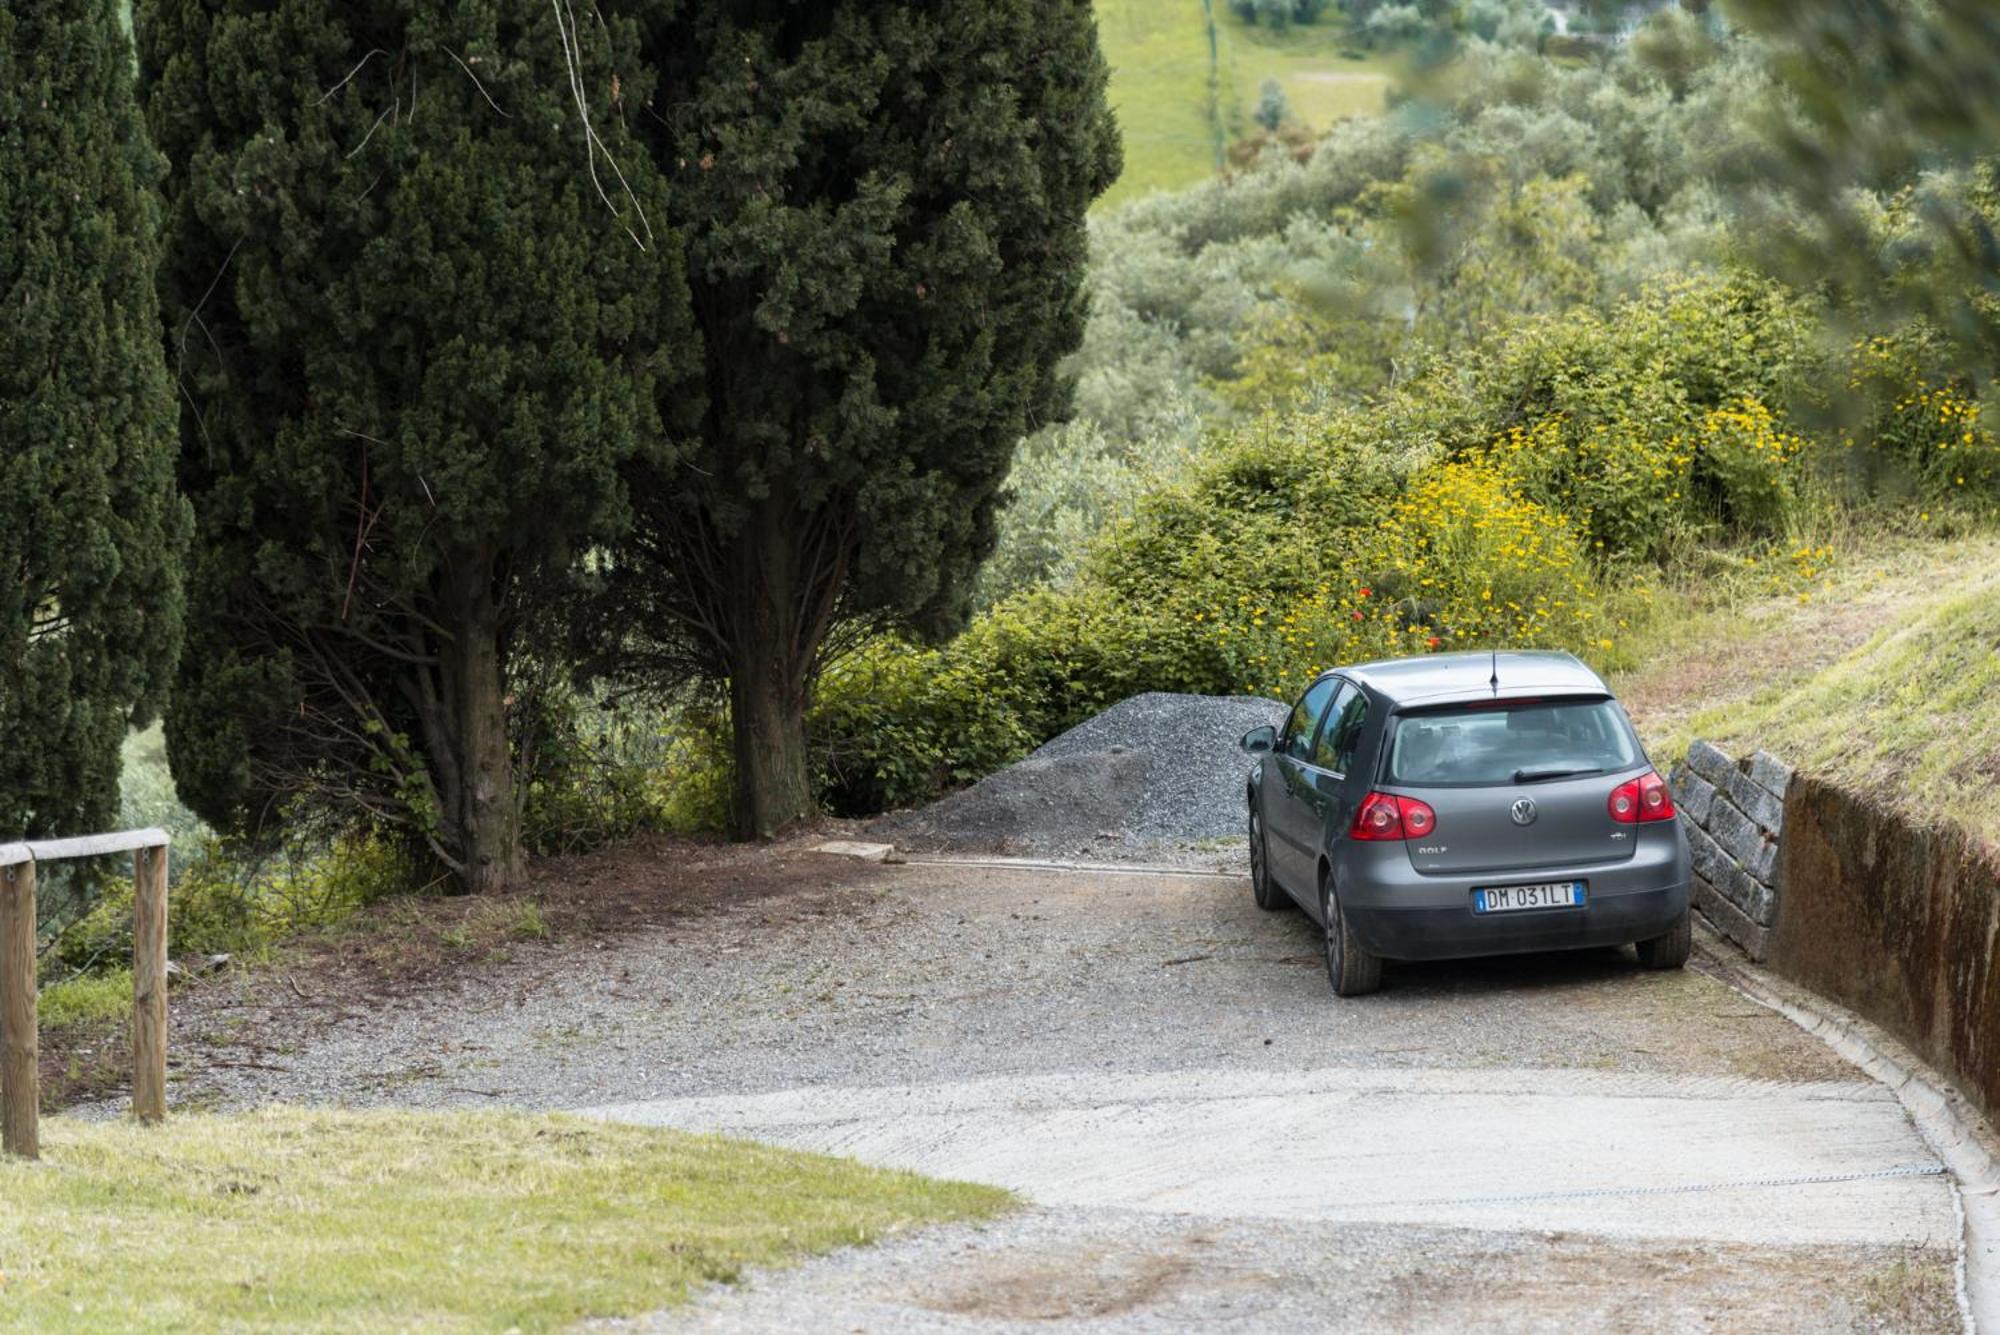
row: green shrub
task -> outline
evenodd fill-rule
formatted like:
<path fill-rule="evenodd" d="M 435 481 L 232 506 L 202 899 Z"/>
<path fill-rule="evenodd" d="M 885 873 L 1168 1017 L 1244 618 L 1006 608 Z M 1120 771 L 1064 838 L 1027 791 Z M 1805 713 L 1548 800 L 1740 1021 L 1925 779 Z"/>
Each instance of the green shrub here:
<path fill-rule="evenodd" d="M 275 850 L 257 851 L 237 841 L 212 837 L 192 848 L 177 848 L 172 859 L 180 866 L 168 894 L 169 940 L 174 954 L 257 955 L 288 936 L 310 929 L 332 926 L 379 899 L 437 884 L 441 875 L 431 860 L 394 838 L 355 830 L 322 844 L 299 840 Z M 69 969 L 82 971 L 121 966 L 130 960 L 133 887 L 129 877 L 113 878 L 89 913 L 62 933 L 55 946 L 57 958 Z"/>
<path fill-rule="evenodd" d="M 1101 588 L 1068 591 L 1036 590 L 1004 601 L 977 618 L 967 632 L 941 649 L 918 648 L 895 639 L 880 639 L 831 669 L 823 678 L 809 720 L 809 734 L 817 754 L 820 801 L 837 814 L 861 814 L 922 801 L 1008 764 L 1044 740 L 1128 695 L 1174 680 L 1165 663 L 1164 645 L 1147 637 L 1141 618 Z"/>
<path fill-rule="evenodd" d="M 1699 538 L 1782 534 L 1807 461 L 1808 442 L 1780 420 L 1784 405 L 1806 398 L 1824 363 L 1816 345 L 1820 325 L 1812 306 L 1776 284 L 1740 275 L 1659 283 L 1604 317 L 1582 312 L 1518 325 L 1487 343 L 1465 370 L 1491 434 L 1476 446 L 1501 460 L 1532 499 L 1576 518 L 1602 561 L 1660 562 Z"/>
<path fill-rule="evenodd" d="M 133 978 L 129 967 L 117 967 L 104 972 L 80 974 L 43 987 L 38 998 L 39 1022 L 47 1028 L 56 1029 L 85 1024 L 95 1025 L 121 1019 L 130 1016 L 133 999 Z"/>
<path fill-rule="evenodd" d="M 1326 665 L 1433 648 L 1508 643 L 1567 646 L 1599 655 L 1612 649 L 1611 621 L 1580 537 L 1562 516 L 1527 499 L 1502 469 L 1480 459 L 1419 468 L 1412 477 L 1368 445 L 1318 434 L 1339 425 L 1330 419 L 1305 432 L 1259 423 L 1217 446 L 1190 480 L 1160 490 L 1098 544 L 1071 590 L 1040 590 L 1009 599 L 975 619 L 965 635 L 938 649 L 879 640 L 825 677 L 809 725 L 820 756 L 821 800 L 838 814 L 859 814 L 923 801 L 1014 761 L 1037 744 L 1120 700 L 1144 691 L 1288 695 Z"/>
<path fill-rule="evenodd" d="M 1987 423 L 1984 407 L 1963 381 L 1938 369 L 1951 364 L 1949 346 L 1941 333 L 1920 321 L 1892 333 L 1857 340 L 1848 350 L 1847 365 L 1849 467 L 1856 483 L 1871 495 L 1908 496 L 1990 505 L 2000 494 L 2000 440 Z"/>

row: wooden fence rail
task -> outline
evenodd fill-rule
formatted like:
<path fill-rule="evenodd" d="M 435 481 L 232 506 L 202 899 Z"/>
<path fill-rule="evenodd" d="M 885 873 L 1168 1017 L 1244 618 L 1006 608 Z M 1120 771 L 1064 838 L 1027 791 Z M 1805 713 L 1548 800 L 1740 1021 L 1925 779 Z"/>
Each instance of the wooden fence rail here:
<path fill-rule="evenodd" d="M 154 1123 L 164 1118 L 167 1021 L 167 854 L 170 837 L 160 829 L 147 829 L 73 838 L 0 844 L 0 1151 L 30 1159 L 39 1158 L 39 1093 L 37 1012 L 36 905 L 37 863 L 131 852 L 135 863 L 134 940 L 133 1111 L 140 1120 Z"/>

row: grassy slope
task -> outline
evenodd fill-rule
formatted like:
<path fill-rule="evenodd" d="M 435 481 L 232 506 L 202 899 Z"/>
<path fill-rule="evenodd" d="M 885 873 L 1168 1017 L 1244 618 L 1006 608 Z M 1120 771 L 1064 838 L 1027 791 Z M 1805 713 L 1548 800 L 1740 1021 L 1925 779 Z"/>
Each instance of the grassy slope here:
<path fill-rule="evenodd" d="M 1337 28 L 1322 24 L 1275 34 L 1242 23 L 1216 0 L 1217 74 L 1211 95 L 1209 44 L 1202 0 L 1097 0 L 1100 37 L 1113 72 L 1110 94 L 1124 137 L 1126 170 L 1103 202 L 1112 205 L 1158 189 L 1179 188 L 1207 177 L 1216 169 L 1218 133 L 1224 142 L 1244 132 L 1265 78 L 1276 77 L 1284 87 L 1297 117 L 1320 130 L 1342 117 L 1380 111 L 1391 79 L 1387 65 L 1379 60 L 1353 61 L 1339 55 L 1344 38 Z"/>
<path fill-rule="evenodd" d="M 1960 560 L 1940 561 L 1936 583 L 1909 598 L 1866 642 L 1805 680 L 1768 687 L 1742 707 L 1707 710 L 1695 718 L 1692 731 L 1739 753 L 1761 745 L 1792 763 L 1873 798 L 1923 824 L 1956 823 L 2000 849 L 2000 642 L 2000 547 L 1989 542 L 1950 549 Z"/>
<path fill-rule="evenodd" d="M 1739 754 L 1760 746 L 1926 823 L 1951 821 L 2000 847 L 2000 651 L 2000 534 L 1876 538 L 1847 552 L 1802 601 L 1796 594 L 1692 608 L 1649 642 L 1644 666 L 1612 680 L 1661 764 L 1677 759 L 1695 736 L 1710 739 Z"/>
<path fill-rule="evenodd" d="M 0 1324 L 16 1329 L 551 1329 L 588 1317 L 640 1314 L 681 1302 L 695 1287 L 933 1220 L 990 1216 L 1010 1204 L 1005 1192 L 862 1167 L 854 1162 L 678 1133 L 535 1115 L 364 1113 L 275 1109 L 242 1116 L 178 1118 L 157 1129 L 54 1119 L 45 1124 L 43 1163 L 0 1162 Z"/>

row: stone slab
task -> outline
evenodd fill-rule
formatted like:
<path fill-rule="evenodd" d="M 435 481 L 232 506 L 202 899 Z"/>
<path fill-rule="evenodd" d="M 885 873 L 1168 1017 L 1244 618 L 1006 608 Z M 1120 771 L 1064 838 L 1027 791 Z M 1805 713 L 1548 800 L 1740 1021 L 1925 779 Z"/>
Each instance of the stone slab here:
<path fill-rule="evenodd" d="M 1774 919 L 1775 900 L 1770 888 L 1739 867 L 1731 866 L 1723 877 L 1715 883 L 1718 890 L 1757 924 L 1768 927 Z"/>
<path fill-rule="evenodd" d="M 852 857 L 867 861 L 880 862 L 886 860 L 893 851 L 892 844 L 837 840 L 825 842 L 815 846 L 812 851 L 824 854 Z"/>
<path fill-rule="evenodd" d="M 1752 960 L 1761 962 L 1765 958 L 1769 934 L 1768 928 L 1759 925 L 1721 894 L 1706 880 L 1696 875 L 1691 884 L 1691 894 L 1695 906 L 1716 928 L 1722 935 L 1742 948 Z"/>
<path fill-rule="evenodd" d="M 1739 771 L 1732 775 L 1728 785 L 1728 793 L 1735 806 L 1767 832 L 1774 833 L 1781 831 L 1783 822 L 1783 804 L 1781 799 L 1756 782 L 1746 773 Z"/>
<path fill-rule="evenodd" d="M 1690 746 L 1686 762 L 1688 768 L 1718 787 L 1725 787 L 1731 775 L 1738 771 L 1734 760 L 1725 753 L 1706 741 L 1696 740 Z"/>
<path fill-rule="evenodd" d="M 1717 844 L 1731 859 L 1757 879 L 1768 882 L 1774 873 L 1776 864 L 1776 843 L 1758 823 L 1742 812 L 1729 800 L 1719 797 L 1712 807 L 1708 829 Z"/>
<path fill-rule="evenodd" d="M 1674 771 L 1672 787 L 1676 805 L 1684 818 L 1705 826 L 1716 791 L 1715 786 L 1685 766 L 1679 766 Z"/>
<path fill-rule="evenodd" d="M 1786 796 L 1794 774 L 1793 768 L 1767 751 L 1760 749 L 1753 754 L 1749 762 L 1748 774 L 1752 781 L 1781 800 Z"/>

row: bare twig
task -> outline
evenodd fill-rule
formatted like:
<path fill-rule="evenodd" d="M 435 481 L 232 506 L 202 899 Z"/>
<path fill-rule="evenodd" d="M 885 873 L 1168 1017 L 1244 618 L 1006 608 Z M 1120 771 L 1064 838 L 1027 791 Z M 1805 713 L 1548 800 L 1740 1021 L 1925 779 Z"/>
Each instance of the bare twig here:
<path fill-rule="evenodd" d="M 322 105 L 343 87 L 375 56 L 388 54 L 385 50 L 377 48 L 371 50 L 340 80 L 323 94 L 314 105 Z"/>
<path fill-rule="evenodd" d="M 508 113 L 499 107 L 466 62 L 448 47 L 443 48 L 467 75 L 492 109 L 504 118 L 512 119 Z"/>
<path fill-rule="evenodd" d="M 643 206 L 625 178 L 614 157 L 598 136 L 590 117 L 582 68 L 582 52 L 573 8 L 567 10 L 568 16 L 565 21 L 566 0 L 551 0 L 558 26 L 573 95 L 585 133 L 587 163 L 592 183 L 604 204 L 642 251 L 647 251 L 654 236 Z M 622 211 L 611 201 L 595 169 L 595 160 L 599 152 L 603 153 L 620 186 L 632 203 L 646 234 L 644 241 L 624 220 Z"/>
<path fill-rule="evenodd" d="M 364 149 L 381 123 L 400 107 L 400 102 L 392 103 L 392 107 L 383 111 L 376 119 L 361 142 L 345 155 L 345 159 L 351 159 Z"/>
<path fill-rule="evenodd" d="M 239 237 L 231 246 L 224 260 L 201 297 L 190 311 L 188 321 L 184 323 L 178 342 L 179 358 L 184 359 L 187 333 L 203 306 L 219 285 L 234 257 L 243 242 L 243 238 Z"/>

